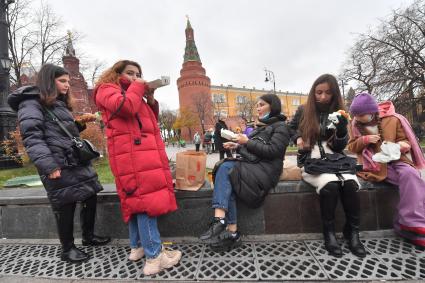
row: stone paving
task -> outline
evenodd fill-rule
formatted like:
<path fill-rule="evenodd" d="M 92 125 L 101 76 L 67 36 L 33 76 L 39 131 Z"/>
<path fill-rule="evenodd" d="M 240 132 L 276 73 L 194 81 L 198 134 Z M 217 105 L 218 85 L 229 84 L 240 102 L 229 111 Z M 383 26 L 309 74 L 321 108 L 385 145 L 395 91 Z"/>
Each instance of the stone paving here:
<path fill-rule="evenodd" d="M 144 259 L 137 262 L 132 262 L 127 259 L 130 250 L 127 245 L 115 244 L 102 247 L 82 247 L 93 256 L 88 262 L 80 264 L 68 264 L 59 260 L 60 249 L 59 245 L 34 243 L 32 244 L 0 243 L 0 277 L 9 276 L 13 277 L 79 280 L 84 279 L 109 279 L 113 282 L 118 280 L 193 281 L 280 281 L 284 280 L 317 281 L 365 281 L 420 280 L 425 279 L 425 253 L 414 246 L 398 238 L 390 236 L 376 238 L 372 237 L 363 237 L 363 241 L 369 254 L 363 259 L 355 257 L 344 246 L 344 256 L 338 259 L 327 255 L 323 247 L 323 241 L 319 240 L 279 241 L 245 240 L 241 247 L 227 253 L 215 253 L 208 247 L 196 241 L 171 244 L 169 248 L 177 248 L 183 251 L 183 257 L 180 264 L 151 277 L 142 275 Z"/>

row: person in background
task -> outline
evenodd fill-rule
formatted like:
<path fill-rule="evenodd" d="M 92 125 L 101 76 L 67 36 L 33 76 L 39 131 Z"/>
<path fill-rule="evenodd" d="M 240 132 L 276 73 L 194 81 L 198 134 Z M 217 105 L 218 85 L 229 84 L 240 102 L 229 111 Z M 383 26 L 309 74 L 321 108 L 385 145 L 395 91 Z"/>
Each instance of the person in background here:
<path fill-rule="evenodd" d="M 103 73 L 96 85 L 94 92 L 94 100 L 102 115 L 106 128 L 110 166 L 115 179 L 117 192 L 121 202 L 121 209 L 124 220 L 128 224 L 131 250 L 129 259 L 133 261 L 140 260 L 145 254 L 146 260 L 143 270 L 144 275 L 158 274 L 161 270 L 177 265 L 182 255 L 181 251 L 165 249 L 162 245 L 156 217 L 175 211 L 177 207 L 171 174 L 164 144 L 159 133 L 158 120 L 159 106 L 154 97 L 154 91 L 148 88 L 147 84 L 142 77 L 142 69 L 138 63 L 130 60 L 123 60 L 117 62 Z"/>
<path fill-rule="evenodd" d="M 19 127 L 26 151 L 37 169 L 45 189 L 54 214 L 62 250 L 60 257 L 63 261 L 74 263 L 86 262 L 91 256 L 75 246 L 73 234 L 74 222 L 74 216 L 77 202 L 81 202 L 80 218 L 82 231 L 82 244 L 92 246 L 105 245 L 111 241 L 110 237 L 95 236 L 94 230 L 97 202 L 97 193 L 103 190 L 93 166 L 89 163 L 81 163 L 73 151 L 73 143 L 70 137 L 60 128 L 59 124 L 46 114 L 46 108 L 60 120 L 73 136 L 79 137 L 79 132 L 86 128 L 85 124 L 96 119 L 95 114 L 83 114 L 80 119 L 74 119 L 72 112 L 72 101 L 70 91 L 70 79 L 69 72 L 63 68 L 52 64 L 44 64 L 37 75 L 37 81 L 35 86 L 23 86 L 8 96 L 8 103 L 13 110 L 17 111 Z"/>
<path fill-rule="evenodd" d="M 201 137 L 199 133 L 200 132 L 197 132 L 194 134 L 193 141 L 195 145 L 196 151 L 199 152 L 199 150 L 201 142 Z"/>
<path fill-rule="evenodd" d="M 232 157 L 232 154 L 230 149 L 227 149 L 223 147 L 223 143 L 228 141 L 222 137 L 221 136 L 221 129 L 228 129 L 227 126 L 224 121 L 219 118 L 215 126 L 215 133 L 214 131 L 215 139 L 215 144 L 216 150 L 220 151 L 219 152 L 219 156 L 220 160 L 224 159 L 224 157 L 225 153 L 227 157 Z"/>

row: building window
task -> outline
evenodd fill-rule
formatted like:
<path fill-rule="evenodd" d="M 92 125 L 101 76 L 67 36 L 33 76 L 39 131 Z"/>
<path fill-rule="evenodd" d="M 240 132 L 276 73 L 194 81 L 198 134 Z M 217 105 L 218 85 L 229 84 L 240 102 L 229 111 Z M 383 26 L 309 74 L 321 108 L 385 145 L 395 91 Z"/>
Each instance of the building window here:
<path fill-rule="evenodd" d="M 214 112 L 214 116 L 223 118 L 227 118 L 228 115 L 226 110 L 217 110 L 215 111 Z"/>
<path fill-rule="evenodd" d="M 214 94 L 213 98 L 213 102 L 216 103 L 225 103 L 225 98 L 224 94 Z"/>
<path fill-rule="evenodd" d="M 301 103 L 299 98 L 294 98 L 296 99 L 292 99 L 292 105 L 295 106 L 299 106 Z"/>
<path fill-rule="evenodd" d="M 247 99 L 248 100 L 246 96 L 237 96 L 236 99 L 236 103 L 238 104 L 242 104 L 247 103 Z"/>

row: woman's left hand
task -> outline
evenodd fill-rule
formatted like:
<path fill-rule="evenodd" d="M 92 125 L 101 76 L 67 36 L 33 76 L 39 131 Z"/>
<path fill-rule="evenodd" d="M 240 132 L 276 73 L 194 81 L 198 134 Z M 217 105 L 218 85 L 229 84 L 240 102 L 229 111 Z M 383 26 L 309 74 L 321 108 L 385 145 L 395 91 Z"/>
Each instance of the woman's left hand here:
<path fill-rule="evenodd" d="M 146 89 L 145 93 L 145 97 L 147 101 L 148 104 L 152 106 L 156 103 L 155 102 L 154 93 L 155 89 Z"/>
<path fill-rule="evenodd" d="M 249 139 L 246 135 L 242 134 L 238 134 L 236 138 L 232 139 L 233 141 L 238 143 L 239 144 L 245 144 L 247 143 Z"/>

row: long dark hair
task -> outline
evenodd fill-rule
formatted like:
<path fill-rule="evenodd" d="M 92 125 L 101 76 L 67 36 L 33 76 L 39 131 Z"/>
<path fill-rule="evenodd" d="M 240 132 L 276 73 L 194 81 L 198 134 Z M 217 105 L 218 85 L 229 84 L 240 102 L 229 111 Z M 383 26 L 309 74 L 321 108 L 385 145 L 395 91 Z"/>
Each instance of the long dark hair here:
<path fill-rule="evenodd" d="M 332 94 L 332 97 L 329 106 L 329 113 L 331 113 L 340 110 L 345 110 L 343 99 L 341 95 L 337 80 L 333 75 L 327 74 L 323 74 L 316 79 L 311 87 L 307 101 L 305 105 L 299 128 L 303 141 L 312 148 L 316 142 L 318 137 L 320 133 L 320 128 L 318 118 L 318 112 L 316 104 L 315 90 L 318 85 L 324 83 L 328 83 Z"/>
<path fill-rule="evenodd" d="M 57 100 L 58 96 L 58 91 L 55 83 L 55 79 L 63 75 L 69 75 L 69 72 L 63 68 L 52 64 L 44 64 L 38 73 L 37 78 L 36 84 L 40 91 L 40 101 L 43 105 L 47 106 L 51 106 Z M 69 91 L 60 99 L 65 102 L 66 106 L 69 110 L 72 110 L 72 100 Z"/>

